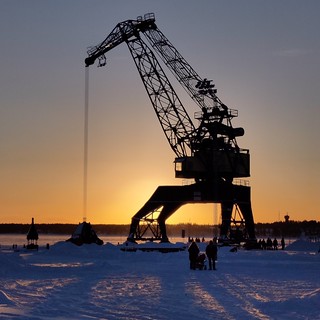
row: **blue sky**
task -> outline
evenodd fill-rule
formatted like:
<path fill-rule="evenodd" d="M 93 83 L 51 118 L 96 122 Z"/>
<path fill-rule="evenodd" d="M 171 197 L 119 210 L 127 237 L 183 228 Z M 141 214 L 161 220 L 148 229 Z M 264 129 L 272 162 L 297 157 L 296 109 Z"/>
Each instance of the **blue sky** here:
<path fill-rule="evenodd" d="M 288 213 L 293 220 L 319 220 L 319 210 L 317 206 L 319 173 L 320 68 L 319 1 L 128 1 L 82 1 L 32 1 L 2 0 L 0 16 L 1 67 L 0 88 L 0 138 L 1 143 L 0 222 L 29 222 L 31 216 L 35 216 L 38 222 L 77 222 L 82 219 L 83 131 L 84 101 L 84 61 L 87 47 L 101 42 L 111 31 L 118 22 L 151 12 L 155 13 L 158 27 L 200 75 L 213 80 L 218 90 L 218 96 L 229 108 L 239 109 L 239 116 L 232 124 L 245 128 L 245 136 L 238 139 L 239 146 L 250 149 L 252 198 L 255 220 L 259 222 L 274 221 Z M 174 177 L 173 164 L 174 156 L 158 123 L 127 47 L 123 44 L 108 53 L 106 68 L 90 67 L 88 195 L 88 219 L 93 223 L 130 223 L 131 216 L 145 203 L 158 185 L 182 183 Z M 212 206 L 193 206 L 178 211 L 169 222 L 212 223 Z M 196 107 L 187 98 L 177 84 L 172 82 L 192 118 Z"/>

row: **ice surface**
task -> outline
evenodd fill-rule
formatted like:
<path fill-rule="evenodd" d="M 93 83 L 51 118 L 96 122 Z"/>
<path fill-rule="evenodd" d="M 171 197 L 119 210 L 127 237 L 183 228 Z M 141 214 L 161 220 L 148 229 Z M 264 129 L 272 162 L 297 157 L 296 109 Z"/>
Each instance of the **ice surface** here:
<path fill-rule="evenodd" d="M 203 270 L 190 270 L 187 251 L 169 253 L 137 251 L 133 252 L 122 252 L 119 247 L 108 243 L 101 246 L 93 244 L 79 247 L 67 242 L 58 242 L 47 250 L 14 252 L 9 250 L 0 252 L 0 319 L 140 319 L 175 319 L 179 320 L 196 319 L 320 319 L 320 256 L 317 252 L 319 245 L 301 241 L 292 244 L 284 251 L 258 251 L 258 250 L 231 252 L 229 247 L 220 248 L 218 254 L 217 271 Z M 205 244 L 200 243 L 203 252 Z"/>

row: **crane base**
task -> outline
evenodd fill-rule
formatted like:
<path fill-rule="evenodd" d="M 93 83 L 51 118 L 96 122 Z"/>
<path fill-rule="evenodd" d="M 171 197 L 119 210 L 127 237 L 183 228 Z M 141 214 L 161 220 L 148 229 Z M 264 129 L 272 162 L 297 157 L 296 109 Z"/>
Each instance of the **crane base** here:
<path fill-rule="evenodd" d="M 190 185 L 180 186 L 159 186 L 151 197 L 145 204 L 132 218 L 128 240 L 133 242 L 138 241 L 152 241 L 157 240 L 163 242 L 169 242 L 165 222 L 171 215 L 183 205 L 193 203 L 221 203 L 222 224 L 220 230 L 220 238 L 228 239 L 235 231 L 230 229 L 233 221 L 232 212 L 235 205 L 241 220 L 235 221 L 246 231 L 246 235 L 240 239 L 240 237 L 236 240 L 243 241 L 245 238 L 251 241 L 255 241 L 255 237 L 254 222 L 251 205 L 251 189 L 249 186 L 237 185 L 221 180 L 222 181 L 198 182 Z"/>

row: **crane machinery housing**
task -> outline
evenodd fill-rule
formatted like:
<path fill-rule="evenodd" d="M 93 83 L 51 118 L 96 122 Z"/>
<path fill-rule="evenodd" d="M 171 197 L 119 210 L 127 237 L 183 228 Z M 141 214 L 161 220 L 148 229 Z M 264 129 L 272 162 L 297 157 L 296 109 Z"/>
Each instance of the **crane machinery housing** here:
<path fill-rule="evenodd" d="M 169 144 L 176 156 L 174 161 L 176 178 L 192 179 L 190 184 L 174 186 L 159 186 L 151 197 L 145 204 L 132 218 L 128 239 L 129 241 L 146 240 L 159 240 L 163 242 L 169 242 L 166 227 L 166 220 L 183 205 L 191 203 L 221 203 L 221 223 L 219 240 L 224 241 L 246 241 L 253 244 L 256 240 L 251 202 L 251 189 L 247 182 L 239 179 L 250 176 L 250 155 L 248 149 L 242 149 L 238 146 L 236 138 L 244 135 L 244 129 L 240 127 L 236 128 L 232 127 L 232 119 L 238 116 L 238 111 L 227 107 L 217 96 L 217 91 L 212 81 L 199 76 L 158 28 L 155 22 L 155 16 L 152 12 L 133 20 L 128 20 L 118 23 L 104 41 L 97 45 L 88 49 L 88 56 L 85 60 L 86 68 L 98 61 L 98 68 L 106 65 L 106 53 L 122 43 L 126 42 L 158 119 Z M 199 111 L 194 114 L 199 125 L 195 126 L 171 84 L 163 69 L 163 64 L 168 68 L 180 84 L 199 107 Z M 163 61 L 161 66 L 155 54 Z"/>

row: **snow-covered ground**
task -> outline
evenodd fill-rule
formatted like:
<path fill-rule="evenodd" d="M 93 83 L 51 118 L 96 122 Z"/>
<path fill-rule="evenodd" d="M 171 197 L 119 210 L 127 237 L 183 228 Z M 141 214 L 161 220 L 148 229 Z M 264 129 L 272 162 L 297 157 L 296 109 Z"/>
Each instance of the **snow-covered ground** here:
<path fill-rule="evenodd" d="M 274 251 L 240 250 L 231 253 L 228 247 L 219 248 L 217 270 L 190 270 L 187 251 L 168 253 L 138 251 L 134 252 L 122 252 L 119 247 L 108 243 L 102 246 L 92 245 L 77 247 L 71 243 L 59 242 L 47 249 L 36 251 L 23 251 L 1 250 L 0 255 L 0 319 L 178 319 L 320 319 L 320 263 L 319 244 L 299 240 L 291 245 L 284 251 Z M 203 251 L 205 244 L 200 244 Z"/>

